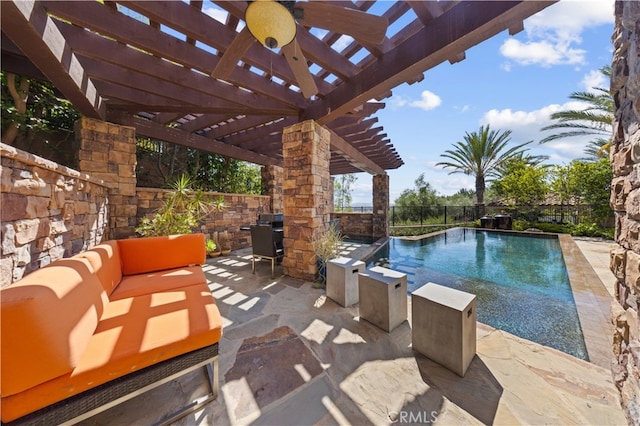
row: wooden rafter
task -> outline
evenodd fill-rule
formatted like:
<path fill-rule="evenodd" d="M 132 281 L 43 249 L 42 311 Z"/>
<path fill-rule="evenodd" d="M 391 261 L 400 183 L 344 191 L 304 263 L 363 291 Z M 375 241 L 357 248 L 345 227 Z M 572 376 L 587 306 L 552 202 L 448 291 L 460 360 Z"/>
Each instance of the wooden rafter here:
<path fill-rule="evenodd" d="M 67 44 L 65 39 L 55 26 L 40 3 L 33 1 L 21 1 L 19 2 L 3 2 L 1 17 L 2 30 L 30 59 L 43 74 L 47 76 L 66 97 L 85 115 L 90 117 L 104 119 L 106 112 L 106 107 L 102 98 Z"/>

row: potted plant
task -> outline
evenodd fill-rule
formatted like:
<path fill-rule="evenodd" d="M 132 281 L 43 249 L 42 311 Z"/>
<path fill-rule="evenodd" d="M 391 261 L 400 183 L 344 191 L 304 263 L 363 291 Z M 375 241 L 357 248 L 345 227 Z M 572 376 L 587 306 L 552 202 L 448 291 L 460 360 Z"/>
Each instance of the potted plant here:
<path fill-rule="evenodd" d="M 338 257 L 340 248 L 343 243 L 344 237 L 336 226 L 330 226 L 327 230 L 311 238 L 311 242 L 317 261 L 319 279 L 318 283 L 320 287 L 326 287 L 326 265 L 329 260 Z"/>
<path fill-rule="evenodd" d="M 207 238 L 205 242 L 205 248 L 208 256 L 211 257 L 216 257 L 220 255 L 220 250 L 219 248 L 213 239 L 209 238 Z"/>
<path fill-rule="evenodd" d="M 222 255 L 228 255 L 231 251 L 231 244 L 228 233 L 226 230 L 218 233 L 218 241 L 220 245 Z"/>

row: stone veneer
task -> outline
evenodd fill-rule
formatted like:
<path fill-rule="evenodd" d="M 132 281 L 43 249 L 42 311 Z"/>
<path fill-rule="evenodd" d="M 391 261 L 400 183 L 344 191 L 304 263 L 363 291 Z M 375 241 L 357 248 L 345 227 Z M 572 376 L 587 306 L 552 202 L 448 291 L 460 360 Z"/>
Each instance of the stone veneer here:
<path fill-rule="evenodd" d="M 135 236 L 136 218 L 136 147 L 135 128 L 123 126 L 88 118 L 82 118 L 76 122 L 75 133 L 79 147 L 78 152 L 78 165 L 79 171 L 89 174 L 95 178 L 105 181 L 110 188 L 109 221 L 110 238 L 117 239 Z"/>
<path fill-rule="evenodd" d="M 373 206 L 372 231 L 374 238 L 378 238 L 387 237 L 389 234 L 389 176 L 386 174 L 382 175 L 377 175 L 373 176 L 373 187 L 372 202 Z"/>
<path fill-rule="evenodd" d="M 313 238 L 326 230 L 329 222 L 329 199 L 333 197 L 333 190 L 329 173 L 330 149 L 330 133 L 314 121 L 310 120 L 287 127 L 283 132 L 284 181 L 284 244 L 285 256 L 283 260 L 283 270 L 285 275 L 314 282 L 317 270 L 316 259 L 311 242 Z"/>
<path fill-rule="evenodd" d="M 615 28 L 613 36 L 614 52 L 612 65 L 611 91 L 615 104 L 611 157 L 614 175 L 612 186 L 611 204 L 616 216 L 616 241 L 618 246 L 611 251 L 611 269 L 616 277 L 616 300 L 612 305 L 612 321 L 615 328 L 613 339 L 613 376 L 621 395 L 622 404 L 630 424 L 640 425 L 640 319 L 638 314 L 640 307 L 640 121 L 640 1 L 615 1 Z"/>
<path fill-rule="evenodd" d="M 263 195 L 267 195 L 271 197 L 270 205 L 269 207 L 271 212 L 276 213 L 282 213 L 284 208 L 283 199 L 283 191 L 284 169 L 281 167 L 272 165 L 270 166 L 263 166 L 261 169 L 261 176 L 263 188 Z"/>
<path fill-rule="evenodd" d="M 1 207 L 0 213 L 1 227 L 0 286 L 6 286 L 32 271 L 63 257 L 68 257 L 88 249 L 102 240 L 108 226 L 108 188 L 103 181 L 4 144 L 0 144 L 1 164 Z"/>
<path fill-rule="evenodd" d="M 366 241 L 374 239 L 373 230 L 373 213 L 346 212 L 331 212 L 331 219 L 337 219 L 340 221 L 339 228 L 342 234 L 349 240 L 361 240 Z"/>
<path fill-rule="evenodd" d="M 235 250 L 251 246 L 250 231 L 239 230 L 241 226 L 247 226 L 256 222 L 259 214 L 269 212 L 270 197 L 261 195 L 220 193 L 216 192 L 205 192 L 206 196 L 217 200 L 221 195 L 224 199 L 224 209 L 206 219 L 200 227 L 200 232 L 204 233 L 209 238 L 213 238 L 213 232 L 227 231 L 231 245 L 231 249 Z M 138 220 L 145 216 L 151 217 L 163 204 L 170 191 L 162 189 L 150 188 L 137 188 L 137 214 Z"/>

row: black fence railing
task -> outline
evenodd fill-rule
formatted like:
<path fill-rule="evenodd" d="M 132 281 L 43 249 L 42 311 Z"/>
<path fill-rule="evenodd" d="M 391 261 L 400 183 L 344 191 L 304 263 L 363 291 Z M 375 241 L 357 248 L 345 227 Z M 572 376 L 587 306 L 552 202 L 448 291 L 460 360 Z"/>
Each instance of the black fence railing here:
<path fill-rule="evenodd" d="M 334 206 L 334 212 L 339 213 L 370 213 L 374 210 L 372 206 L 359 206 L 353 207 L 349 206 L 342 209 L 336 206 Z"/>
<path fill-rule="evenodd" d="M 413 206 L 409 207 L 391 206 L 389 219 L 391 227 L 411 227 L 468 224 L 480 219 L 482 215 L 493 216 L 497 214 L 509 214 L 513 220 L 525 220 L 531 222 L 541 222 L 576 225 L 583 223 L 601 222 L 594 217 L 594 212 L 591 205 L 554 205 L 520 206 L 511 207 L 484 205 L 484 215 L 478 206 Z M 373 210 L 371 206 L 358 206 L 335 212 L 369 213 Z M 605 221 L 610 223 L 613 219 L 613 211 L 610 218 Z"/>
<path fill-rule="evenodd" d="M 589 205 L 549 205 L 508 207 L 486 205 L 483 212 L 478 206 L 426 206 L 406 207 L 394 206 L 390 207 L 390 226 L 419 226 L 468 224 L 480 219 L 483 215 L 492 216 L 499 214 L 509 214 L 513 220 L 526 220 L 530 222 L 541 222 L 571 224 L 577 224 L 594 221 L 593 208 Z"/>

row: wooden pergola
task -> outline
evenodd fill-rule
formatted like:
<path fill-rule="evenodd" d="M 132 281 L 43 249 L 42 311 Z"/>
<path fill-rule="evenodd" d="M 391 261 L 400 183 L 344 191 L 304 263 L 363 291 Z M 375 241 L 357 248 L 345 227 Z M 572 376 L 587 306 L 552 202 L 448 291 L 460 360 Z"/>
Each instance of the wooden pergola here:
<path fill-rule="evenodd" d="M 282 165 L 282 129 L 309 118 L 328 128 L 331 135 L 331 175 L 364 171 L 377 175 L 404 164 L 375 115 L 398 84 L 421 82 L 425 71 L 445 61 L 453 63 L 463 60 L 467 49 L 507 29 L 511 35 L 523 29 L 523 20 L 550 5 L 555 1 L 339 1 L 317 2 L 370 13 L 385 18 L 389 24 L 382 42 L 376 44 L 305 25 L 305 20 L 297 22 L 296 48 L 305 60 L 318 93 L 308 98 L 301 92 L 296 74 L 285 57 L 285 49 L 269 49 L 253 41 L 223 80 L 211 74 L 226 53 L 238 48 L 238 34 L 242 32 L 247 1 L 41 1 L 0 1 L 2 25 L 2 70 L 51 81 L 85 116 L 135 127 L 137 134 L 263 165 Z M 221 22 L 212 16 L 222 16 Z"/>

